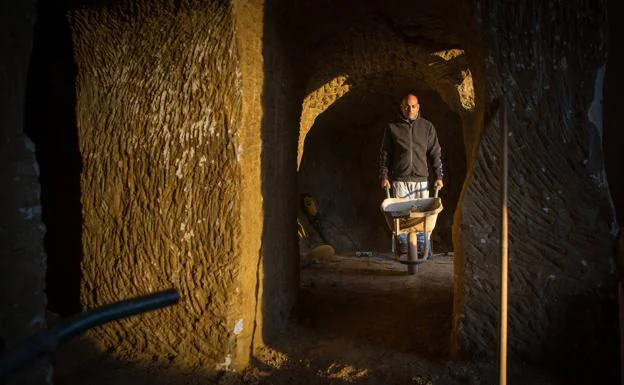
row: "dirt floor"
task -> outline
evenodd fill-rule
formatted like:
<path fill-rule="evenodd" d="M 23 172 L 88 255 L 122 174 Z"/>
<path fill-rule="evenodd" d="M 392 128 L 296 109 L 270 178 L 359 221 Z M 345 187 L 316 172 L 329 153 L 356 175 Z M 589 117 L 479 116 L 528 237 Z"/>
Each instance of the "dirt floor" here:
<path fill-rule="evenodd" d="M 417 274 L 408 276 L 406 266 L 394 261 L 387 255 L 376 255 L 372 257 L 340 256 L 308 265 L 301 271 L 301 293 L 289 330 L 274 346 L 265 349 L 257 355 L 253 365 L 241 376 L 232 376 L 227 383 L 236 384 L 444 384 L 498 384 L 498 367 L 496 363 L 481 363 L 454 361 L 449 360 L 449 349 L 453 295 L 453 255 L 437 255 L 419 266 Z M 510 367 L 509 384 L 546 384 L 550 383 L 527 367 Z"/>
<path fill-rule="evenodd" d="M 287 331 L 271 346 L 258 351 L 249 368 L 242 373 L 226 372 L 216 382 L 221 385 L 269 384 L 494 384 L 498 382 L 498 366 L 495 362 L 485 363 L 450 361 L 449 356 L 453 289 L 452 284 L 453 256 L 440 254 L 420 266 L 416 275 L 408 275 L 406 266 L 394 261 L 389 256 L 377 255 L 371 257 L 337 256 L 321 261 L 304 261 L 302 265 L 300 298 Z M 123 384 L 214 383 L 214 379 L 203 379 L 196 375 L 175 373 L 165 368 L 138 368 L 128 364 L 107 362 L 95 358 L 79 364 L 68 365 L 67 360 L 56 367 L 55 384 Z M 509 384 L 550 384 L 530 368 L 515 365 L 509 368 Z"/>

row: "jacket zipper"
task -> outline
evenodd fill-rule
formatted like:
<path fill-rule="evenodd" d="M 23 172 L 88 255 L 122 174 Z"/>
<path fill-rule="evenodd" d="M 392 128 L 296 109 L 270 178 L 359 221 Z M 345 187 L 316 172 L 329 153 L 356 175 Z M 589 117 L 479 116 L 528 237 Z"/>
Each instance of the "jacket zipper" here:
<path fill-rule="evenodd" d="M 413 161 L 413 147 L 412 149 L 413 143 L 413 122 L 410 122 L 410 164 L 410 174 L 412 173 Z"/>

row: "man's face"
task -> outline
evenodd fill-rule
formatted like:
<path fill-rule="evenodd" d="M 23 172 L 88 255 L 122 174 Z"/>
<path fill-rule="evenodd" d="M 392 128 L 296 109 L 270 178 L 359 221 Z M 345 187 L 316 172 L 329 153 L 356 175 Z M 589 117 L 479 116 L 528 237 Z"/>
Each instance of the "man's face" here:
<path fill-rule="evenodd" d="M 308 214 L 313 217 L 317 216 L 318 210 L 314 198 L 308 196 L 304 197 L 304 198 L 303 202 Z"/>
<path fill-rule="evenodd" d="M 401 105 L 401 110 L 405 117 L 411 119 L 415 119 L 418 115 L 419 109 L 419 105 L 418 100 L 415 96 L 411 95 L 404 99 Z"/>

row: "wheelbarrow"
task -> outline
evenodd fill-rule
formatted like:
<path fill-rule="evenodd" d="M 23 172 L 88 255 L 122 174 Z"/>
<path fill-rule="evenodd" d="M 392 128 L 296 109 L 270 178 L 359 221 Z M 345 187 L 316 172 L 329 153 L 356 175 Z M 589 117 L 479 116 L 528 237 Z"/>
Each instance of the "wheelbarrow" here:
<path fill-rule="evenodd" d="M 387 198 L 381 203 L 381 209 L 388 225 L 392 232 L 393 238 L 393 251 L 395 255 L 395 259 L 399 262 L 407 265 L 409 274 L 415 274 L 417 270 L 417 265 L 422 263 L 428 259 L 431 253 L 430 236 L 435 227 L 438 215 L 443 209 L 441 198 L 438 197 L 439 190 L 435 188 L 435 194 L 433 198 L 390 198 L 388 189 L 386 192 Z M 400 254 L 399 237 L 402 234 L 407 234 L 408 240 L 408 248 L 407 258 L 402 258 Z M 424 249 L 422 258 L 418 258 L 418 247 L 417 236 L 420 232 L 424 237 Z"/>

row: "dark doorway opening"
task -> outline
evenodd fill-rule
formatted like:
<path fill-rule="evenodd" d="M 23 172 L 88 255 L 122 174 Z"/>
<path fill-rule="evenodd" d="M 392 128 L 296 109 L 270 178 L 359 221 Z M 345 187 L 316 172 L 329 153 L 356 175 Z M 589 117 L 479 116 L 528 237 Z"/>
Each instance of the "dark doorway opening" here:
<path fill-rule="evenodd" d="M 80 311 L 80 286 L 82 251 L 82 218 L 80 196 L 81 155 L 79 149 L 75 109 L 76 105 L 76 70 L 73 58 L 73 47 L 70 29 L 65 11 L 61 5 L 40 1 L 38 5 L 38 17 L 36 22 L 34 43 L 27 84 L 25 114 L 25 131 L 34 143 L 36 156 L 40 172 L 42 219 L 46 228 L 44 243 L 47 258 L 46 291 L 48 302 L 48 310 L 63 316 Z"/>

